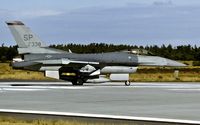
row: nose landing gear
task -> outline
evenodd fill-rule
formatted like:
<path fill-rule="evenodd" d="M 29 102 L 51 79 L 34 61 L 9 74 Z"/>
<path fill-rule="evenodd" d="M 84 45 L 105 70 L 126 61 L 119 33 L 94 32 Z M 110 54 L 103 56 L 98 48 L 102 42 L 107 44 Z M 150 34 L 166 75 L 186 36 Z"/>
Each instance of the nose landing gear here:
<path fill-rule="evenodd" d="M 131 84 L 131 82 L 129 81 L 125 81 L 125 86 L 130 86 Z"/>

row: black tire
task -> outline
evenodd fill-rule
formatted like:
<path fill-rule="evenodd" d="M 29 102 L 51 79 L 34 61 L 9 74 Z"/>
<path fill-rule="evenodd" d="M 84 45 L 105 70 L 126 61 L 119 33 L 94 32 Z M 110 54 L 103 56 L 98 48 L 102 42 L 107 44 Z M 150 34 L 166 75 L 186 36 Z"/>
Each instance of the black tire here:
<path fill-rule="evenodd" d="M 83 85 L 84 81 L 81 79 L 76 79 L 78 80 L 73 80 L 72 83 L 74 86 L 79 86 Z"/>
<path fill-rule="evenodd" d="M 129 81 L 125 81 L 125 85 L 128 86 L 132 85 L 131 84 L 131 82 Z"/>
<path fill-rule="evenodd" d="M 84 82 L 83 79 L 77 79 L 77 85 L 83 85 Z"/>
<path fill-rule="evenodd" d="M 76 80 L 72 80 L 74 81 L 71 81 L 74 86 L 78 85 L 77 84 L 77 81 Z"/>

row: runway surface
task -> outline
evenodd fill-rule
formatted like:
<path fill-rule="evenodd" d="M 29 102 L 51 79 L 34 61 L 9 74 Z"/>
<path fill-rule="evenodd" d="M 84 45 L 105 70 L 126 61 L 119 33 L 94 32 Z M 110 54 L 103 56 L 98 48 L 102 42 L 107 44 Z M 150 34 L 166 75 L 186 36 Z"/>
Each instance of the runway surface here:
<path fill-rule="evenodd" d="M 115 115 L 126 116 L 149 117 L 157 118 L 178 119 L 191 120 L 200 121 L 200 83 L 134 83 L 130 86 L 124 86 L 124 83 L 115 83 L 93 84 L 86 84 L 85 86 L 81 86 L 75 87 L 70 84 L 66 83 L 57 86 L 58 83 L 54 83 L 50 86 L 47 86 L 48 83 L 38 83 L 35 86 L 10 86 L 10 84 L 20 84 L 18 83 L 1 82 L 0 85 L 0 109 L 32 110 L 43 111 L 68 112 L 79 113 L 96 114 Z M 43 84 L 42 86 L 38 86 L 38 84 Z M 36 84 L 36 83 L 28 83 L 31 84 Z"/>

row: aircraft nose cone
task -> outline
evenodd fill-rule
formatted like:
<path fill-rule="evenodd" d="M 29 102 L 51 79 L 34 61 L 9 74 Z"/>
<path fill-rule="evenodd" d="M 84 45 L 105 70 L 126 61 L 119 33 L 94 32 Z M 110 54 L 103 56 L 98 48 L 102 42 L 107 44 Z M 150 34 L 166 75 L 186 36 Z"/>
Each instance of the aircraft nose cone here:
<path fill-rule="evenodd" d="M 166 60 L 167 66 L 181 67 L 188 66 L 184 64 L 173 60 L 167 59 Z"/>

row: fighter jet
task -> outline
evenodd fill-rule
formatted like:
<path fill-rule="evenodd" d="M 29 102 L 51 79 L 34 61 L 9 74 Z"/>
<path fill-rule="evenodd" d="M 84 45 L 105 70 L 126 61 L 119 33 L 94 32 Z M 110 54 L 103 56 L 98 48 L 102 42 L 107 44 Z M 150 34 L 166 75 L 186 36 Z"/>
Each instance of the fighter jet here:
<path fill-rule="evenodd" d="M 43 71 L 46 77 L 57 78 L 55 79 L 60 79 L 72 82 L 73 85 L 82 85 L 89 80 L 99 79 L 102 74 L 110 74 L 109 80 L 124 81 L 127 86 L 129 83 L 129 74 L 133 73 L 137 71 L 137 66 L 172 66 L 174 67 L 185 66 L 184 64 L 168 59 L 162 57 L 154 56 L 141 55 L 137 54 L 132 51 L 113 52 L 103 53 L 79 54 L 60 50 L 56 49 L 50 48 L 33 33 L 25 24 L 20 21 L 10 21 L 6 22 L 18 46 L 18 51 L 22 58 L 23 59 L 14 59 L 12 66 L 14 68 L 18 68 L 28 70 L 34 70 Z"/>

